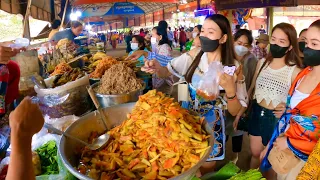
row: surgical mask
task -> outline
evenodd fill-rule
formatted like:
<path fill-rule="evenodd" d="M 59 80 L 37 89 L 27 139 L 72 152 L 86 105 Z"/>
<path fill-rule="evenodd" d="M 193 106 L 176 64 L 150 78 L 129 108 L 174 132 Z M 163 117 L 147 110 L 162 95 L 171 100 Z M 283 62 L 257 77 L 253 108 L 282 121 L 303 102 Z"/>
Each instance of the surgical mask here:
<path fill-rule="evenodd" d="M 151 37 L 151 44 L 156 44 L 157 43 L 157 39 L 155 37 Z"/>
<path fill-rule="evenodd" d="M 272 55 L 273 58 L 281 58 L 286 55 L 287 51 L 290 48 L 288 47 L 282 47 L 276 44 L 270 44 L 270 51 Z"/>
<path fill-rule="evenodd" d="M 131 43 L 131 49 L 133 50 L 137 50 L 139 48 L 138 43 Z"/>
<path fill-rule="evenodd" d="M 242 57 L 248 53 L 249 49 L 246 47 L 240 45 L 236 45 L 235 47 L 235 51 L 238 56 Z"/>
<path fill-rule="evenodd" d="M 316 66 L 320 65 L 320 58 L 319 60 L 320 54 L 320 50 L 317 50 L 311 49 L 307 47 L 306 47 L 303 52 L 304 52 L 304 64 L 307 66 Z"/>
<path fill-rule="evenodd" d="M 193 39 L 197 37 L 198 33 L 197 32 L 193 32 L 192 36 L 193 38 Z"/>
<path fill-rule="evenodd" d="M 303 53 L 305 49 L 306 43 L 304 42 L 299 42 L 299 48 L 300 52 L 302 52 Z"/>
<path fill-rule="evenodd" d="M 206 37 L 202 36 L 200 36 L 201 48 L 203 52 L 214 52 L 219 46 L 220 45 L 219 42 L 220 39 L 212 40 Z"/>

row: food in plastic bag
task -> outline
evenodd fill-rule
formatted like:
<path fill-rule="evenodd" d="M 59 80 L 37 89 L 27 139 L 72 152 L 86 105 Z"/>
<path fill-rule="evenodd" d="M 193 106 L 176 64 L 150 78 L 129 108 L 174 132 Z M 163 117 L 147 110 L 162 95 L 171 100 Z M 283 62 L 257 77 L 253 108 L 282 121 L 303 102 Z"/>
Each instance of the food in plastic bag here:
<path fill-rule="evenodd" d="M 55 156 L 58 168 L 58 172 L 57 174 L 45 175 L 43 174 L 39 176 L 36 176 L 36 179 L 39 180 L 55 180 L 59 179 L 68 180 L 72 180 L 76 179 L 75 177 L 68 172 L 66 168 L 63 164 L 57 152 L 55 155 Z M 51 134 L 46 134 L 48 135 L 43 136 L 32 142 L 32 150 L 34 151 L 40 148 L 40 147 L 44 147 L 44 145 L 51 141 L 54 141 L 56 146 L 57 145 L 58 145 L 60 141 L 60 136 Z M 44 173 L 44 171 L 42 168 L 42 173 Z"/>
<path fill-rule="evenodd" d="M 54 174 L 58 174 L 59 172 L 57 160 L 57 145 L 55 141 L 54 140 L 50 140 L 52 141 L 49 141 L 43 145 L 36 149 L 37 155 L 39 156 L 39 160 L 35 157 L 32 159 L 35 160 L 34 166 L 37 170 L 38 169 L 37 166 L 38 166 L 37 161 L 40 161 L 41 166 L 41 170 L 39 174 L 47 175 Z"/>
<path fill-rule="evenodd" d="M 34 172 L 36 176 L 41 175 L 41 166 L 40 157 L 37 152 L 34 152 L 33 150 L 32 155 L 32 160 Z"/>
<path fill-rule="evenodd" d="M 219 62 L 213 62 L 209 64 L 208 70 L 203 76 L 201 79 L 197 88 L 197 95 L 198 95 L 204 99 L 210 101 L 215 100 L 219 95 L 219 87 L 220 75 L 224 72 L 222 64 Z"/>
<path fill-rule="evenodd" d="M 40 89 L 35 86 L 35 90 L 37 93 L 37 97 L 33 97 L 33 101 L 39 104 L 41 110 L 44 115 L 48 115 L 52 118 L 60 118 L 69 115 L 73 115 L 80 116 L 87 112 L 92 108 L 88 97 L 89 97 L 86 87 L 89 83 L 88 75 L 84 77 L 77 80 L 55 88 L 44 89 Z M 48 82 L 53 78 L 49 78 L 46 82 L 47 87 L 51 87 L 52 82 Z"/>

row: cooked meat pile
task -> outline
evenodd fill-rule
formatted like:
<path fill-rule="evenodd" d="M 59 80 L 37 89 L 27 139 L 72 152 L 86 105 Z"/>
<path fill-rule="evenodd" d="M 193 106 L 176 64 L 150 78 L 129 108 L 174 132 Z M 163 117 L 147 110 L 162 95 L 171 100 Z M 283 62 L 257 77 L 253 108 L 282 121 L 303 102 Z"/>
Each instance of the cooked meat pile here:
<path fill-rule="evenodd" d="M 120 63 L 114 65 L 106 71 L 101 80 L 101 84 L 95 89 L 94 90 L 99 93 L 102 94 L 108 95 L 123 94 L 135 91 L 142 88 L 142 81 L 137 78 L 133 70 L 122 63 Z"/>

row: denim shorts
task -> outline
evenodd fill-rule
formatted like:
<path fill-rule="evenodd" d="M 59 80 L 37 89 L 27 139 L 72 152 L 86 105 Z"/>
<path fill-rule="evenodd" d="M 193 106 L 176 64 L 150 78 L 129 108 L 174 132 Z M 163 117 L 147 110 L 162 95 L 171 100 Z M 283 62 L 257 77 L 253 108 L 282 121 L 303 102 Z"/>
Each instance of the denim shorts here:
<path fill-rule="evenodd" d="M 279 119 L 274 116 L 273 111 L 262 107 L 256 102 L 258 101 L 254 101 L 252 105 L 252 109 L 249 115 L 248 128 L 248 133 L 253 136 L 261 136 L 263 145 L 266 146 L 270 140 L 273 133 L 275 129 L 278 120 Z"/>

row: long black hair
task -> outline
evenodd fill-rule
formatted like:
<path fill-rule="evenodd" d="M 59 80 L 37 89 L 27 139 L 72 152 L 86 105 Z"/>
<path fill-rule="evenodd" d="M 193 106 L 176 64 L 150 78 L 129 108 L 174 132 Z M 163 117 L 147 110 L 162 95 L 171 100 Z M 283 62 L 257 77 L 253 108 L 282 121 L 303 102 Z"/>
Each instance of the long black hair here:
<path fill-rule="evenodd" d="M 225 43 L 224 44 L 220 44 L 221 48 L 221 63 L 225 66 L 231 66 L 235 64 L 234 51 L 234 47 L 233 40 L 230 23 L 226 17 L 222 15 L 218 14 L 214 14 L 205 18 L 213 21 L 219 26 L 221 30 L 223 35 L 227 35 L 227 39 Z M 201 52 L 198 54 L 188 70 L 185 76 L 186 81 L 191 84 L 192 77 L 201 60 L 201 58 L 204 53 L 203 51 L 199 51 Z"/>
<path fill-rule="evenodd" d="M 139 50 L 144 50 L 146 47 L 146 45 L 143 37 L 139 35 L 135 35 L 131 38 L 135 38 L 137 41 L 139 46 Z"/>
<path fill-rule="evenodd" d="M 252 45 L 253 41 L 253 39 L 252 32 L 246 29 L 241 29 L 237 31 L 234 35 L 234 41 L 237 41 L 240 37 L 244 35 L 245 36 L 246 36 L 248 40 L 248 44 L 251 45 Z"/>
<path fill-rule="evenodd" d="M 160 40 L 158 45 L 161 45 L 166 44 L 170 45 L 167 33 L 167 30 L 163 28 L 162 29 L 159 25 L 157 28 L 157 33 L 160 37 L 161 34 L 162 38 L 161 40 Z"/>

